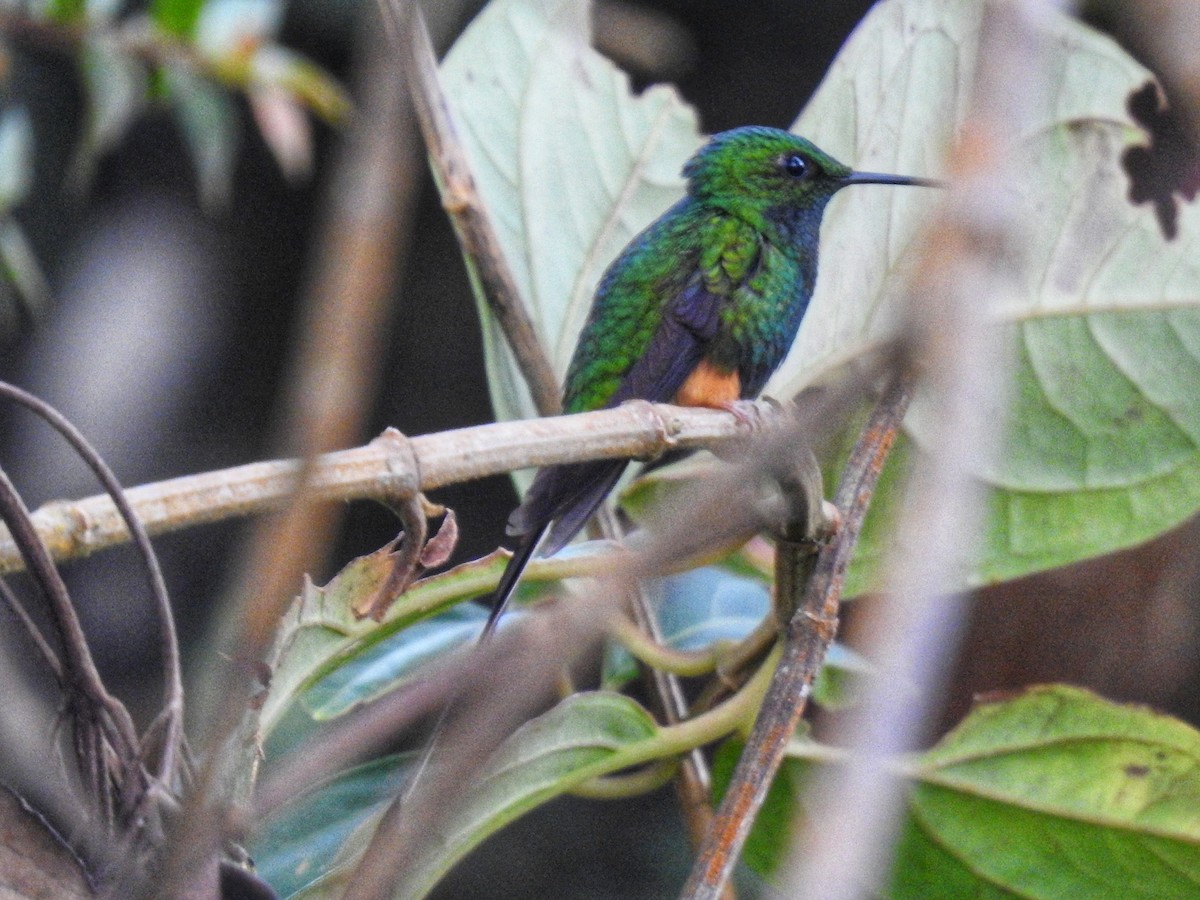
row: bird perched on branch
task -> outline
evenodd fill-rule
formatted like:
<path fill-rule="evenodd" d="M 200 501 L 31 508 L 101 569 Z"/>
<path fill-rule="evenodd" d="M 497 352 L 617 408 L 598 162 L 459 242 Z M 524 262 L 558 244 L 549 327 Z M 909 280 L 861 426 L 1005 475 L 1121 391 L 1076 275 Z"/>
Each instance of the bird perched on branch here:
<path fill-rule="evenodd" d="M 788 352 L 809 304 L 816 281 L 820 222 L 829 199 L 842 188 L 858 184 L 938 186 L 927 179 L 853 171 L 801 137 L 779 129 L 751 126 L 716 134 L 686 163 L 687 195 L 634 238 L 603 274 L 568 370 L 563 403 L 565 414 L 609 408 L 632 399 L 735 410 L 736 401 L 755 398 Z M 545 467 L 539 470 L 525 498 L 509 519 L 508 533 L 518 541 L 499 583 L 484 635 L 491 633 L 534 552 L 552 556 L 577 534 L 618 481 L 628 461 L 607 459 Z"/>

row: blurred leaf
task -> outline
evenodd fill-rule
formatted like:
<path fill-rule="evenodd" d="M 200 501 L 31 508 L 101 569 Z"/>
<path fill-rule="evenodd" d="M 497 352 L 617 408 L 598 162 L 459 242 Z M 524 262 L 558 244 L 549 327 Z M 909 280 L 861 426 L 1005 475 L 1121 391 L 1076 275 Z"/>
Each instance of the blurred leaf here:
<path fill-rule="evenodd" d="M 84 0 L 85 10 L 84 15 L 89 23 L 111 23 L 122 10 L 124 6 L 124 0 Z"/>
<path fill-rule="evenodd" d="M 228 204 L 231 192 L 238 133 L 237 114 L 230 97 L 223 88 L 180 66 L 165 66 L 162 71 L 170 99 L 179 119 L 183 136 L 193 158 L 202 203 L 209 207 L 222 207 Z"/>
<path fill-rule="evenodd" d="M 33 171 L 33 130 L 27 110 L 19 107 L 11 107 L 0 113 L 0 215 L 6 214 L 26 197 L 32 183 Z"/>
<path fill-rule="evenodd" d="M 86 94 L 87 112 L 84 133 L 74 166 L 72 178 L 80 187 L 90 180 L 99 157 L 114 147 L 124 136 L 136 117 L 145 108 L 148 92 L 148 71 L 140 61 L 121 51 L 111 36 L 100 33 L 84 38 L 79 63 Z"/>
<path fill-rule="evenodd" d="M 206 0 L 152 0 L 150 7 L 150 14 L 154 23 L 164 31 L 181 38 L 190 38 L 194 34 L 199 17 Z"/>
<path fill-rule="evenodd" d="M 316 884 L 329 873 L 357 829 L 373 815 L 378 814 L 399 790 L 416 755 L 411 753 L 391 756 L 357 767 L 307 791 L 278 810 L 255 828 L 248 846 L 258 873 L 283 897 L 289 897 Z"/>
<path fill-rule="evenodd" d="M 311 175 L 313 160 L 312 130 L 305 111 L 290 93 L 280 88 L 270 86 L 251 88 L 248 97 L 257 127 L 285 177 L 294 182 Z"/>
<path fill-rule="evenodd" d="M 576 0 L 498 0 L 487 5 L 451 49 L 442 66 L 443 83 L 472 163 L 474 177 L 496 227 L 502 248 L 557 373 L 563 375 L 601 271 L 629 239 L 682 194 L 680 166 L 701 142 L 694 114 L 669 87 L 654 86 L 634 97 L 627 76 L 590 47 L 590 5 Z M 481 302 L 489 383 L 495 412 L 500 419 L 529 418 L 536 413 L 495 320 Z"/>
<path fill-rule="evenodd" d="M 308 60 L 277 45 L 271 44 L 259 48 L 249 60 L 251 84 L 280 88 L 300 100 L 317 116 L 327 122 L 335 124 L 342 122 L 352 111 L 351 101 L 342 86 L 322 69 Z"/>
<path fill-rule="evenodd" d="M 282 19 L 283 10 L 279 0 L 207 0 L 197 14 L 194 25 L 194 44 L 201 54 L 216 61 L 231 56 L 247 57 L 258 47 L 272 40 L 277 33 Z"/>
<path fill-rule="evenodd" d="M 85 0 L 50 0 L 46 10 L 48 18 L 55 22 L 66 23 L 78 22 L 83 17 L 85 10 Z"/>
<path fill-rule="evenodd" d="M 0 219 L 0 262 L 5 280 L 13 287 L 18 301 L 28 320 L 36 320 L 48 306 L 50 299 L 50 287 L 30 244 L 20 226 L 11 218 Z"/>
<path fill-rule="evenodd" d="M 640 474 L 621 490 L 618 499 L 619 506 L 635 523 L 643 525 L 654 512 L 671 503 L 686 502 L 687 492 L 695 490 L 725 464 L 707 451 L 700 450 L 674 462 L 656 467 Z"/>
<path fill-rule="evenodd" d="M 1181 722 L 1141 707 L 1112 704 L 1078 688 L 1049 686 L 1029 690 L 1011 699 L 979 705 L 960 725 L 920 759 L 889 894 L 893 898 L 961 897 L 1108 898 L 1116 891 L 1126 899 L 1200 896 L 1200 733 Z"/>
<path fill-rule="evenodd" d="M 867 659 L 843 644 L 835 641 L 829 648 L 825 659 L 814 680 L 812 687 L 812 700 L 826 709 L 837 711 L 851 707 L 858 702 L 863 678 L 875 671 Z"/>

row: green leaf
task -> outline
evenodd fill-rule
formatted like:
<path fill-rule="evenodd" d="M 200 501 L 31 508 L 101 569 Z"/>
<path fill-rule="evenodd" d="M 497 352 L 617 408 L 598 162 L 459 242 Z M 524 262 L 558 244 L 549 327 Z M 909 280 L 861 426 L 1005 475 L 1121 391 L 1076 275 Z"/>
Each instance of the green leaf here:
<path fill-rule="evenodd" d="M 501 747 L 457 810 L 429 837 L 432 850 L 405 879 L 397 893 L 398 897 L 422 897 L 459 859 L 490 835 L 528 811 L 590 778 L 646 760 L 639 750 L 652 746 L 658 730 L 649 714 L 631 699 L 617 694 L 599 692 L 573 695 L 540 717 L 524 725 Z"/>
<path fill-rule="evenodd" d="M 0 269 L 4 278 L 14 289 L 15 297 L 27 318 L 35 322 L 50 304 L 50 286 L 31 245 L 20 226 L 12 217 L 0 219 Z M 8 298 L 0 299 L 0 305 L 6 305 Z M 7 329 L 0 329 L 0 334 L 8 334 Z"/>
<path fill-rule="evenodd" d="M 743 639 L 758 626 L 770 611 L 770 599 L 767 586 L 762 581 L 734 574 L 715 566 L 708 566 L 658 580 L 647 585 L 653 592 L 652 601 L 657 614 L 664 645 L 681 651 L 696 651 L 705 649 L 720 641 L 734 643 Z M 606 656 L 604 679 L 606 686 L 615 687 L 637 676 L 637 665 L 627 651 L 617 645 Z"/>
<path fill-rule="evenodd" d="M 376 668 L 388 651 L 375 649 L 392 640 L 406 662 L 393 672 L 396 677 L 408 671 L 408 665 L 445 651 L 462 639 L 462 621 L 483 612 L 457 612 L 413 636 L 404 636 L 404 630 L 457 604 L 494 589 L 508 558 L 497 552 L 418 581 L 392 604 L 381 622 L 357 618 L 352 610 L 379 592 L 394 565 L 391 544 L 349 562 L 324 588 L 307 583 L 281 622 L 267 660 L 272 670 L 271 686 L 260 713 L 262 736 L 267 738 L 294 702 L 322 679 L 333 679 L 309 699 L 326 717 L 348 711 L 357 701 L 388 689 Z M 590 556 L 577 547 L 550 560 L 535 560 L 526 572 L 528 582 L 562 577 Z"/>
<path fill-rule="evenodd" d="M 352 769 L 304 793 L 276 811 L 256 827 L 247 848 L 254 860 L 257 872 L 283 897 L 289 897 L 320 883 L 347 852 L 347 843 L 361 833 L 361 826 L 384 808 L 400 787 L 416 754 L 402 754 L 383 758 Z M 365 842 L 357 851 L 365 850 Z"/>
<path fill-rule="evenodd" d="M 268 736 L 290 706 L 307 686 L 332 665 L 332 661 L 346 654 L 357 641 L 378 628 L 374 621 L 356 619 L 352 611 L 355 599 L 373 595 L 384 583 L 392 566 L 390 545 L 351 561 L 324 588 L 307 583 L 277 628 L 274 645 L 266 658 L 272 670 L 270 689 L 260 712 L 260 728 L 264 738 Z"/>
<path fill-rule="evenodd" d="M 578 0 L 497 0 L 487 5 L 455 44 L 442 65 L 442 79 L 465 144 L 479 191 L 494 221 L 503 250 L 557 373 L 563 375 L 601 272 L 629 239 L 682 195 L 681 164 L 701 143 L 694 114 L 669 87 L 655 86 L 634 97 L 627 76 L 590 47 L 590 5 Z M 536 413 L 494 318 L 481 302 L 489 383 L 495 412 L 500 419 L 529 418 Z"/>
<path fill-rule="evenodd" d="M 1188 897 L 1200 895 L 1200 733 L 1181 722 L 1141 707 L 1112 704 L 1078 688 L 1050 686 L 1032 689 L 1010 700 L 982 704 L 918 762 L 909 818 L 902 835 L 890 893 L 893 898 L 961 897 L 1108 898 L 1116 888 L 1124 898 Z"/>
<path fill-rule="evenodd" d="M 47 10 L 48 17 L 53 21 L 63 23 L 71 23 L 79 21 L 85 13 L 85 0 L 51 0 Z"/>
<path fill-rule="evenodd" d="M 314 682 L 303 695 L 303 703 L 315 720 L 322 721 L 343 715 L 359 705 L 400 687 L 426 662 L 453 650 L 476 641 L 488 616 L 487 610 L 477 604 L 460 604 L 449 611 L 414 624 L 386 638 L 368 646 L 361 652 L 340 663 L 327 675 Z"/>

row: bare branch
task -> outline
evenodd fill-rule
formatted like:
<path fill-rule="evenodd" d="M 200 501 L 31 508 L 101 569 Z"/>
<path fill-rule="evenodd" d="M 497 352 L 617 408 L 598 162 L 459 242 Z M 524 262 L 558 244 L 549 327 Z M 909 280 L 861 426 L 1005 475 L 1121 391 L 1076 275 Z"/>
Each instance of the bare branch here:
<path fill-rule="evenodd" d="M 519 468 L 605 457 L 651 458 L 675 448 L 715 447 L 745 439 L 745 429 L 727 412 L 634 402 L 616 409 L 549 419 L 492 424 L 406 439 L 390 428 L 385 441 L 323 455 L 314 464 L 309 489 L 314 500 L 343 502 L 358 499 L 386 499 L 394 489 L 396 475 L 407 463 L 395 453 L 393 440 L 408 441 L 417 471 L 408 473 L 420 492 Z M 130 488 L 125 492 L 133 511 L 151 535 L 278 509 L 295 493 L 301 465 L 296 459 L 254 463 Z M 55 560 L 82 557 L 129 540 L 129 532 L 108 496 L 95 496 L 76 501 L 47 503 L 32 515 L 37 532 Z M 24 566 L 10 534 L 0 529 L 0 573 L 20 570 Z M 764 419 L 775 413 L 768 403 L 759 404 Z"/>
<path fill-rule="evenodd" d="M 796 611 L 786 629 L 783 655 L 751 735 L 681 896 L 689 898 L 718 898 L 727 883 L 755 817 L 784 756 L 785 748 L 802 717 L 813 679 L 836 633 L 838 610 L 844 578 L 876 484 L 911 397 L 912 377 L 901 375 L 896 378 L 868 420 L 842 474 L 835 502 L 842 515 L 841 529 L 820 552 L 806 584 L 783 571 L 777 575 L 780 585 L 805 589 Z M 782 548 L 778 556 L 781 570 L 798 564 L 799 555 L 811 555 L 811 549 L 792 553 Z"/>
<path fill-rule="evenodd" d="M 45 662 L 61 685 L 64 677 L 64 673 L 61 661 L 56 653 L 6 581 L 0 577 L 0 599 L 21 624 Z"/>
<path fill-rule="evenodd" d="M 380 7 L 392 27 L 411 86 L 414 104 L 443 199 L 443 205 L 454 226 L 467 265 L 507 339 L 539 413 L 545 417 L 561 411 L 559 384 L 506 262 L 483 200 L 477 189 L 463 145 L 456 132 L 450 108 L 438 80 L 437 63 L 423 15 L 415 4 L 401 0 L 379 0 Z"/>

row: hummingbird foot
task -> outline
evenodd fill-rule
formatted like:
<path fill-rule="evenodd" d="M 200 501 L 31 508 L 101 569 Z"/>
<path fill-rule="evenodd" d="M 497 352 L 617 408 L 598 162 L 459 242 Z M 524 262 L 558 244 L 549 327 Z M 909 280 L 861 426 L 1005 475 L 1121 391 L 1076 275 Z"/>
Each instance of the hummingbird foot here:
<path fill-rule="evenodd" d="M 768 420 L 759 404 L 752 400 L 733 400 L 719 403 L 715 407 L 728 412 L 733 415 L 739 424 L 752 432 L 758 432 L 764 430 Z"/>

